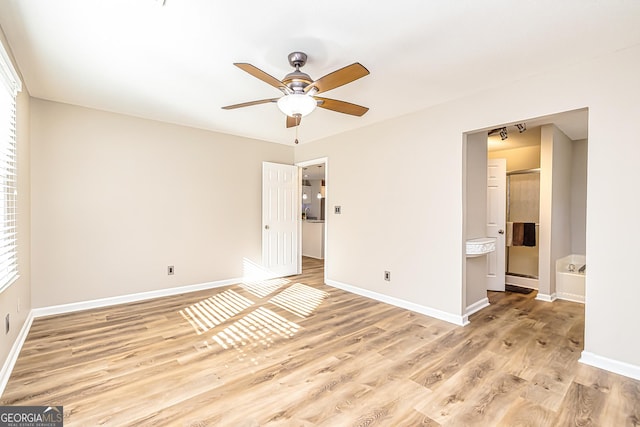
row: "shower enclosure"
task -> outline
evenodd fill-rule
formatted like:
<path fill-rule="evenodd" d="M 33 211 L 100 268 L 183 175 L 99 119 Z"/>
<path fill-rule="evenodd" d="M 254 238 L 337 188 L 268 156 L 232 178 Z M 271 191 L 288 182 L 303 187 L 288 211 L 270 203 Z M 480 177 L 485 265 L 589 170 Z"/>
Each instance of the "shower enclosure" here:
<path fill-rule="evenodd" d="M 535 228 L 535 246 L 524 245 L 517 239 L 508 237 L 505 257 L 506 275 L 531 279 L 538 279 L 539 245 L 540 179 L 540 168 L 507 172 L 507 210 L 506 214 L 508 230 L 516 230 L 520 223 L 531 223 L 536 225 L 527 224 Z"/>

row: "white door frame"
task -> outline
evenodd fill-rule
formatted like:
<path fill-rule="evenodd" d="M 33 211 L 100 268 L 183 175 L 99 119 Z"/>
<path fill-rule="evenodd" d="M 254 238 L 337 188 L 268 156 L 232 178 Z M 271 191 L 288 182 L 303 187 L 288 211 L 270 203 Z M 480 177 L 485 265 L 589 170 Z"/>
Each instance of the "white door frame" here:
<path fill-rule="evenodd" d="M 300 168 L 321 164 L 325 164 L 325 205 L 326 213 L 325 211 L 324 244 L 324 252 L 323 254 L 325 267 L 324 272 L 324 276 L 325 282 L 327 275 L 328 239 L 328 232 L 330 212 L 329 205 L 330 195 L 328 174 L 329 170 L 329 161 L 328 157 L 315 158 L 317 159 L 302 161 L 294 164 Z M 302 274 L 302 221 L 299 222 L 298 241 L 299 270 L 298 274 Z M 299 172 L 299 194 L 302 194 L 302 184 L 303 174 Z"/>

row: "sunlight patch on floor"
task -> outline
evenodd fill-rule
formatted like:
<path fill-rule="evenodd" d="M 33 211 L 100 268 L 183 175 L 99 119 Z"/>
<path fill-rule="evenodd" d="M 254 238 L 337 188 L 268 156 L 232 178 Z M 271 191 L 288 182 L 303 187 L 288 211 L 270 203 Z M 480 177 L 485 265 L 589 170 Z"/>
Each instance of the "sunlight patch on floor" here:
<path fill-rule="evenodd" d="M 243 289 L 257 297 L 263 298 L 269 295 L 278 290 L 284 286 L 290 283 L 290 281 L 286 279 L 282 278 L 274 278 L 276 279 L 262 280 L 253 282 L 245 281 L 239 285 L 243 288 Z"/>
<path fill-rule="evenodd" d="M 294 314 L 301 317 L 309 317 L 328 295 L 328 293 L 300 283 L 296 283 L 269 300 L 269 302 Z"/>
<path fill-rule="evenodd" d="M 287 339 L 293 337 L 300 328 L 298 324 L 294 323 L 266 308 L 261 307 L 241 318 L 211 338 L 224 349 L 243 347 L 251 344 L 266 347 L 270 347 L 276 338 L 283 338 Z"/>
<path fill-rule="evenodd" d="M 214 295 L 206 299 L 192 305 L 180 311 L 180 313 L 192 326 L 199 335 L 222 323 L 246 309 L 255 303 L 232 290 L 227 290 L 219 294 Z"/>

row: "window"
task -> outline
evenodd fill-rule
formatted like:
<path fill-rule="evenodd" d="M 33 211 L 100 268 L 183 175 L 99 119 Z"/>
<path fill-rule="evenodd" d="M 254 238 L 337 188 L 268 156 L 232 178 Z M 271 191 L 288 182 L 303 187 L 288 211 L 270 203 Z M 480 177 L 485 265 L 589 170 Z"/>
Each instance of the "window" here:
<path fill-rule="evenodd" d="M 0 44 L 0 291 L 6 288 L 18 278 L 16 222 L 17 198 L 17 183 L 16 118 L 16 97 L 21 88 L 21 82 L 2 44 Z"/>

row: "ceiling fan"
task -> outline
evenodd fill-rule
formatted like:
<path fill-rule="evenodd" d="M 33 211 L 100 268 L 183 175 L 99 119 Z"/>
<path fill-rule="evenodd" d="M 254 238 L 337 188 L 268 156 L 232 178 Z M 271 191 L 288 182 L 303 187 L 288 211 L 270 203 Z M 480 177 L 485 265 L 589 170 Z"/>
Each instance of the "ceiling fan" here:
<path fill-rule="evenodd" d="M 276 103 L 281 111 L 287 115 L 286 122 L 287 128 L 299 125 L 302 117 L 308 115 L 317 107 L 355 116 L 363 116 L 369 108 L 347 102 L 328 98 L 318 97 L 317 94 L 328 91 L 356 80 L 369 74 L 368 70 L 358 62 L 344 67 L 326 75 L 315 81 L 307 74 L 299 70 L 307 62 L 307 55 L 302 52 L 293 52 L 288 55 L 289 64 L 296 69 L 284 77 L 281 81 L 252 65 L 247 63 L 233 63 L 238 67 L 246 72 L 278 89 L 283 92 L 283 96 L 276 98 L 264 99 L 221 107 L 226 110 L 273 102 Z"/>

